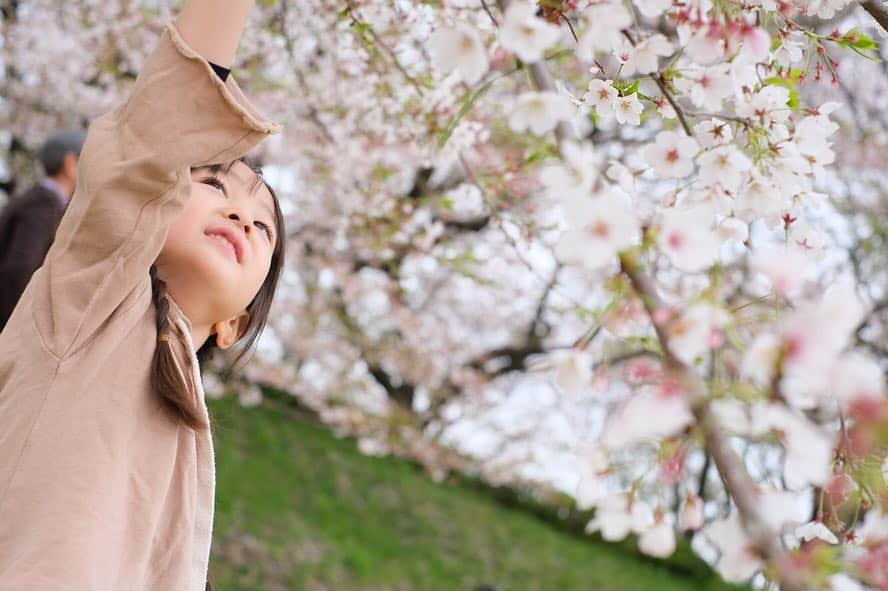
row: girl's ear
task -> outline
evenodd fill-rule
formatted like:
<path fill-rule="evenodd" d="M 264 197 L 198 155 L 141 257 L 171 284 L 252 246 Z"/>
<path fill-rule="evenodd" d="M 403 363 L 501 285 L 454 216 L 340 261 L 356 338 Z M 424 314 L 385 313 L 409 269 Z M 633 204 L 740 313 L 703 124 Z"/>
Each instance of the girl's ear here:
<path fill-rule="evenodd" d="M 216 335 L 216 343 L 219 348 L 223 349 L 227 349 L 233 345 L 243 334 L 246 330 L 249 322 L 250 316 L 248 312 L 242 311 L 237 315 L 224 321 L 217 322 L 212 326 L 211 333 Z"/>

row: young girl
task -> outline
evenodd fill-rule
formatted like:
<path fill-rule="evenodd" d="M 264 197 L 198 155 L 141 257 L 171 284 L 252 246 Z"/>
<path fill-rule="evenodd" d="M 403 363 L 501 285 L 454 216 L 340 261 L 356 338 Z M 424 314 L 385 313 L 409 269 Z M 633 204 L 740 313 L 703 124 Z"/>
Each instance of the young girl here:
<path fill-rule="evenodd" d="M 145 64 L 126 103 L 92 123 L 80 158 L 78 186 L 43 266 L 34 275 L 0 338 L 0 590 L 176 591 L 205 589 L 213 521 L 214 483 L 213 447 L 196 352 L 252 343 L 263 326 L 282 263 L 285 237 L 276 195 L 240 158 L 277 127 L 256 111 L 224 68 L 231 63 L 252 0 L 230 0 L 221 7 L 213 0 L 188 0 L 174 23 L 169 24 Z"/>

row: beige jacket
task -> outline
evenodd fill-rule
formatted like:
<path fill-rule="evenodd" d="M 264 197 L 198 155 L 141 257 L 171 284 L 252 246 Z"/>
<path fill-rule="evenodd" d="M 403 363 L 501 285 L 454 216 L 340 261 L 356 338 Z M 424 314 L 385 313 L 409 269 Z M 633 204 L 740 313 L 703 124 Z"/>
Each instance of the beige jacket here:
<path fill-rule="evenodd" d="M 143 68 L 126 103 L 92 123 L 80 158 L 79 183 L 43 266 L 34 274 L 0 339 L 0 591 L 178 591 L 204 591 L 212 532 L 215 476 L 211 434 L 183 427 L 162 410 L 160 398 L 150 386 L 150 368 L 157 338 L 148 269 L 162 248 L 169 226 L 189 196 L 189 166 L 232 161 L 279 128 L 256 111 L 231 76 L 224 84 L 170 23 Z M 195 397 L 204 399 L 188 321 L 172 301 L 170 317 L 179 330 L 176 346 L 179 362 Z"/>

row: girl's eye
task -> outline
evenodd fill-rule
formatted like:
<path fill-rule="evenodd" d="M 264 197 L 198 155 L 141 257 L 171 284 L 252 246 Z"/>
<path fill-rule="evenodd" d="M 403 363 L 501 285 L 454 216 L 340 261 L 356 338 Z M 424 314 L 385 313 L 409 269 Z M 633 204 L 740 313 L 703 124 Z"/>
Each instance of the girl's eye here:
<path fill-rule="evenodd" d="M 264 231 L 269 240 L 271 239 L 272 235 L 271 231 L 268 225 L 262 222 L 255 222 L 255 224 L 258 227 L 263 231 Z"/>
<path fill-rule="evenodd" d="M 201 182 L 205 184 L 209 185 L 213 187 L 224 194 L 224 188 L 221 182 L 214 178 L 210 177 L 202 180 Z"/>

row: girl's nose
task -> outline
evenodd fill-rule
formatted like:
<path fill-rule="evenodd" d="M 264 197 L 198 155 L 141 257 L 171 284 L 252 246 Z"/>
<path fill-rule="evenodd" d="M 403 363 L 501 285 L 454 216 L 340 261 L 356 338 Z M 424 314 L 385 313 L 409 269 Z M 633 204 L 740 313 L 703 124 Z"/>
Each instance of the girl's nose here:
<path fill-rule="evenodd" d="M 232 212 L 228 214 L 228 218 L 240 222 L 238 223 L 243 223 L 243 228 L 245 233 L 249 235 L 251 231 L 251 225 L 245 220 L 245 216 L 236 212 Z"/>

